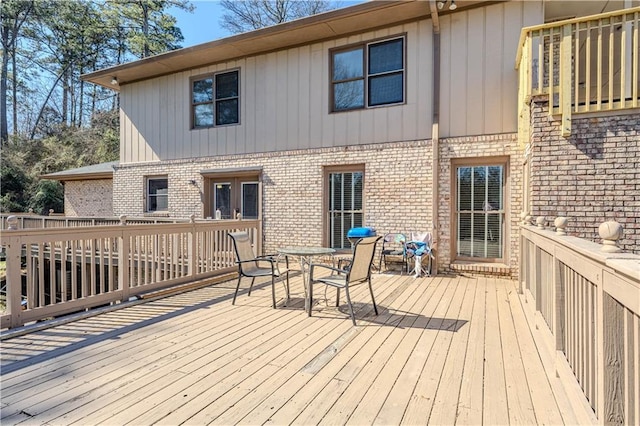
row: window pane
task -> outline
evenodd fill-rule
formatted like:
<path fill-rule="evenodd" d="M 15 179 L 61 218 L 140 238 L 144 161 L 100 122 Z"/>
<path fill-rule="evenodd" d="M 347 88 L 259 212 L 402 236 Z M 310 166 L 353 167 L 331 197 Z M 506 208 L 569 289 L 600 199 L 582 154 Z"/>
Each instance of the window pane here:
<path fill-rule="evenodd" d="M 398 39 L 376 44 L 374 44 L 369 46 L 369 74 L 375 74 L 399 70 L 403 69 L 403 39 Z"/>
<path fill-rule="evenodd" d="M 487 257 L 492 258 L 502 258 L 502 214 L 487 214 Z"/>
<path fill-rule="evenodd" d="M 363 49 L 359 48 L 358 49 L 344 52 L 335 53 L 333 56 L 333 81 L 346 80 L 361 77 L 363 77 Z"/>
<path fill-rule="evenodd" d="M 403 101 L 403 73 L 398 73 L 396 74 L 386 75 L 375 77 L 370 77 L 369 82 L 369 106 L 383 105 L 385 104 L 398 103 Z"/>
<path fill-rule="evenodd" d="M 468 167 L 462 167 L 458 169 L 458 210 L 463 211 L 467 211 L 471 210 L 471 205 L 472 183 L 471 178 L 472 168 Z"/>
<path fill-rule="evenodd" d="M 235 124 L 239 122 L 238 105 L 238 99 L 229 99 L 231 100 L 216 101 L 216 125 Z"/>
<path fill-rule="evenodd" d="M 193 82 L 193 103 L 197 103 L 208 102 L 213 100 L 213 82 L 211 78 L 200 80 Z"/>
<path fill-rule="evenodd" d="M 238 89 L 238 71 L 230 72 L 229 73 L 219 74 L 216 75 L 216 99 L 221 99 L 225 98 L 238 97 L 239 90 Z"/>
<path fill-rule="evenodd" d="M 471 257 L 486 257 L 485 248 L 485 215 L 481 213 L 479 214 L 473 214 L 473 223 L 472 236 L 473 234 L 471 249 Z"/>
<path fill-rule="evenodd" d="M 362 210 L 362 204 L 363 182 L 363 172 L 353 173 L 354 189 L 353 199 L 354 205 L 354 210 Z M 356 225 L 359 227 L 362 225 Z"/>
<path fill-rule="evenodd" d="M 159 196 L 151 197 L 150 200 L 150 211 L 164 211 L 168 210 L 168 198 L 165 194 L 165 196 Z"/>
<path fill-rule="evenodd" d="M 258 190 L 259 186 L 258 183 L 242 183 L 242 218 L 247 219 L 258 219 Z"/>
<path fill-rule="evenodd" d="M 206 127 L 213 126 L 213 104 L 202 104 L 194 106 L 194 127 Z"/>
<path fill-rule="evenodd" d="M 168 179 L 149 179 L 149 195 L 168 195 Z"/>
<path fill-rule="evenodd" d="M 457 253 L 459 256 L 470 257 L 471 255 L 471 213 L 460 213 L 458 220 L 458 239 L 457 244 L 458 248 Z"/>
<path fill-rule="evenodd" d="M 347 211 L 353 210 L 352 198 L 353 192 L 352 184 L 353 178 L 353 174 L 349 173 L 345 173 L 343 177 L 344 182 L 343 191 L 343 209 Z"/>
<path fill-rule="evenodd" d="M 480 211 L 484 210 L 485 206 L 486 194 L 486 167 L 473 167 L 473 211 Z"/>
<path fill-rule="evenodd" d="M 227 183 L 218 183 L 214 185 L 214 210 L 221 210 L 221 219 L 232 219 L 231 202 L 231 184 Z"/>
<path fill-rule="evenodd" d="M 488 168 L 488 202 L 486 206 L 488 210 L 503 210 L 502 201 L 502 189 L 503 185 L 502 183 L 503 175 L 502 166 L 492 166 Z"/>
<path fill-rule="evenodd" d="M 338 83 L 334 84 L 334 110 L 336 111 L 360 108 L 364 107 L 364 80 L 350 81 L 352 82 Z"/>

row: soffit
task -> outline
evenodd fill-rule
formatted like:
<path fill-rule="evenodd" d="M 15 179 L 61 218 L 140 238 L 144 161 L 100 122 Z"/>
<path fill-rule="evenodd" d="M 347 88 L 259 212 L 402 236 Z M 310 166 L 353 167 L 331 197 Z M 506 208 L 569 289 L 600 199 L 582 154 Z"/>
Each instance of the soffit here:
<path fill-rule="evenodd" d="M 138 81 L 244 57 L 338 37 L 430 16 L 428 1 L 372 1 L 358 5 L 336 10 L 262 29 L 190 47 L 177 50 L 83 75 L 82 79 L 119 91 L 119 86 Z M 469 6 L 483 2 L 476 1 L 467 1 L 464 6 Z M 110 84 L 114 76 L 118 81 L 117 85 Z"/>

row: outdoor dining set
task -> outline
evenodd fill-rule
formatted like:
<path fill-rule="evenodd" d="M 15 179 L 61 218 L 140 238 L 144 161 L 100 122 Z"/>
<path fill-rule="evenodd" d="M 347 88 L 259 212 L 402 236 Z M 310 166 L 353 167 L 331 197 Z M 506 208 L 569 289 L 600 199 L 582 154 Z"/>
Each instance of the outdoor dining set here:
<path fill-rule="evenodd" d="M 354 285 L 367 283 L 375 314 L 379 315 L 371 282 L 372 271 L 376 269 L 381 273 L 383 266 L 388 271 L 392 262 L 400 265 L 400 272 L 414 273 L 416 277 L 431 275 L 433 242 L 430 233 L 414 233 L 409 237 L 403 233 L 388 233 L 383 236 L 378 236 L 373 228 L 351 228 L 346 236 L 352 244 L 352 250 L 348 253 L 337 253 L 335 249 L 327 247 L 305 246 L 280 247 L 277 254 L 267 255 L 255 255 L 249 234 L 245 232 L 232 232 L 228 234 L 233 242 L 238 268 L 238 280 L 232 304 L 235 304 L 243 276 L 252 279 L 247 293 L 250 297 L 256 277 L 271 277 L 272 306 L 276 309 L 276 280 L 282 281 L 286 294 L 286 304 L 290 299 L 290 291 L 289 274 L 291 270 L 288 257 L 296 258 L 300 266 L 305 297 L 305 311 L 312 317 L 314 286 L 320 284 L 336 289 L 336 307 L 340 306 L 340 291 L 344 290 L 351 320 L 356 325 L 350 290 Z M 382 245 L 377 266 L 374 262 L 377 244 L 382 239 Z M 322 263 L 318 260 L 322 257 L 329 257 L 333 261 Z"/>

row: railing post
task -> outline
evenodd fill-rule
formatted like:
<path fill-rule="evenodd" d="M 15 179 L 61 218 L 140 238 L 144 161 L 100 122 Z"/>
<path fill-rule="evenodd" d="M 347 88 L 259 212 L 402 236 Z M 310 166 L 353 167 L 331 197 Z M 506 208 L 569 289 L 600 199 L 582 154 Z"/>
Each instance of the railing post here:
<path fill-rule="evenodd" d="M 22 246 L 19 237 L 11 236 L 7 237 L 6 254 L 6 307 L 7 311 L 10 316 L 10 328 L 22 326 L 22 312 L 21 301 L 22 297 L 21 290 L 21 262 Z M 8 228 L 6 232 L 10 235 L 12 231 L 18 230 L 18 218 L 10 215 L 7 219 Z"/>
<path fill-rule="evenodd" d="M 130 240 L 129 235 L 126 229 L 122 229 L 118 246 L 118 281 L 120 284 L 122 291 L 122 302 L 128 301 L 130 294 L 130 260 L 133 256 L 130 252 Z M 120 226 L 126 226 L 127 215 L 120 215 Z"/>
<path fill-rule="evenodd" d="M 565 236 L 566 234 L 565 229 L 567 225 L 568 221 L 568 217 L 557 217 L 554 221 L 554 225 L 556 229 L 556 234 L 560 236 Z"/>
<path fill-rule="evenodd" d="M 189 251 L 188 256 L 189 260 L 188 267 L 188 276 L 194 276 L 197 271 L 197 264 L 198 260 L 197 257 L 197 232 L 195 224 L 195 215 L 191 214 L 189 217 L 191 225 L 191 230 L 189 234 Z"/>
<path fill-rule="evenodd" d="M 571 82 L 572 74 L 572 51 L 571 47 L 572 33 L 572 24 L 567 24 L 562 27 L 562 40 L 560 46 L 560 106 L 562 118 L 561 127 L 561 136 L 566 137 L 571 136 L 571 124 L 572 86 Z"/>
<path fill-rule="evenodd" d="M 623 229 L 622 225 L 615 221 L 608 221 L 600 224 L 598 231 L 600 236 L 603 240 L 603 245 L 601 251 L 609 253 L 616 253 L 622 251 L 619 247 L 616 246 L 616 242 L 622 237 L 623 233 Z"/>

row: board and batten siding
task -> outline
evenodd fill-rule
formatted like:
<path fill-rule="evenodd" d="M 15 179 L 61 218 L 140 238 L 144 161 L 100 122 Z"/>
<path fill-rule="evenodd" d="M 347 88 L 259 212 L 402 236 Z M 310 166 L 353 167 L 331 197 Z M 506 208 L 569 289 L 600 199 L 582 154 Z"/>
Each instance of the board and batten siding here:
<path fill-rule="evenodd" d="M 432 34 L 431 21 L 427 19 L 332 40 L 249 57 L 125 85 L 121 89 L 121 163 L 129 163 L 238 154 L 430 139 L 431 135 L 432 117 Z M 329 113 L 329 52 L 331 48 L 406 34 L 406 104 L 339 113 Z M 195 130 L 190 129 L 190 78 L 231 69 L 240 69 L 240 124 Z"/>
<path fill-rule="evenodd" d="M 543 23 L 544 19 L 542 2 L 536 1 L 507 2 L 446 15 L 440 18 L 441 34 L 441 87 L 440 137 L 453 137 L 483 135 L 517 132 L 517 102 L 518 76 L 514 66 L 520 32 L 523 27 Z"/>
<path fill-rule="evenodd" d="M 225 155 L 430 139 L 432 123 L 433 46 L 431 20 L 426 19 L 341 38 L 230 61 L 127 85 L 121 87 L 121 163 L 127 163 Z M 441 16 L 441 70 L 440 137 L 454 137 L 517 132 L 517 74 L 514 68 L 518 40 L 522 26 L 540 24 L 544 21 L 542 1 L 507 2 Z M 406 104 L 330 114 L 329 50 L 333 48 L 406 34 Z M 190 78 L 236 68 L 240 70 L 240 125 L 190 130 Z"/>

